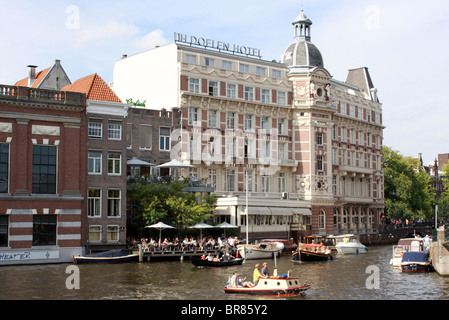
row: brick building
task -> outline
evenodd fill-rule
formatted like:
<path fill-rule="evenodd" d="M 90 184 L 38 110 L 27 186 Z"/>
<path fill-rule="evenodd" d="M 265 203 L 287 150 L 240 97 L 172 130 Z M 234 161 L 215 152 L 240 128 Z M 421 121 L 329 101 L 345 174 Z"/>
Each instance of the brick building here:
<path fill-rule="evenodd" d="M 87 217 L 84 229 L 86 236 L 84 243 L 88 251 L 103 250 L 126 246 L 126 170 L 127 146 L 126 142 L 127 132 L 127 119 L 129 105 L 121 101 L 98 74 L 93 74 L 78 80 L 72 84 L 61 89 L 65 91 L 78 92 L 85 94 L 87 99 L 86 114 L 87 120 L 86 133 L 87 139 L 85 143 L 87 150 L 87 167 L 85 172 L 86 178 L 86 213 Z"/>
<path fill-rule="evenodd" d="M 0 210 L 0 264 L 24 263 L 59 262 L 71 260 L 71 255 L 82 253 L 82 245 L 85 201 L 86 153 L 85 143 L 86 137 L 86 100 L 84 94 L 38 89 L 25 87 L 0 85 L 0 168 L 1 173 Z"/>

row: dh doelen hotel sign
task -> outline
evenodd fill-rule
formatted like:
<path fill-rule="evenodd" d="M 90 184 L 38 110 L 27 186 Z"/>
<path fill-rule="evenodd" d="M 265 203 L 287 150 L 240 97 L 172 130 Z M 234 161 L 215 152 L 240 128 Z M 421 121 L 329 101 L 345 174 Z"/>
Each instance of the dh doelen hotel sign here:
<path fill-rule="evenodd" d="M 216 41 L 212 39 L 202 38 L 204 37 L 189 36 L 185 34 L 178 33 L 174 32 L 174 41 L 177 42 L 214 49 L 221 51 L 225 51 L 254 57 L 261 58 L 260 49 L 253 48 L 251 47 L 238 45 L 234 44 L 232 45 L 229 43 L 221 41 Z"/>

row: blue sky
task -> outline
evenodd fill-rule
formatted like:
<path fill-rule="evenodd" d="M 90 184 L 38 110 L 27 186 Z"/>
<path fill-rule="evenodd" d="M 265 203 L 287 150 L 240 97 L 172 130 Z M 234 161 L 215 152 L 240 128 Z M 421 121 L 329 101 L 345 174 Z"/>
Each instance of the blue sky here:
<path fill-rule="evenodd" d="M 0 83 L 11 84 L 27 76 L 27 64 L 37 65 L 39 70 L 52 66 L 55 59 L 59 59 L 72 82 L 96 72 L 108 82 L 112 81 L 114 63 L 124 54 L 132 55 L 173 41 L 173 33 L 178 32 L 258 48 L 265 60 L 279 60 L 282 53 L 293 40 L 293 31 L 291 23 L 303 8 L 305 13 L 312 21 L 312 41 L 321 51 L 326 69 L 338 80 L 345 81 L 348 69 L 367 66 L 383 103 L 384 143 L 408 157 L 423 153 L 424 163 L 432 161 L 440 153 L 449 153 L 449 107 L 446 78 L 449 73 L 449 1 L 441 0 L 416 1 L 394 0 L 341 0 L 337 1 L 323 0 L 251 0 L 205 1 L 201 0 L 147 1 L 106 1 L 16 0 L 12 1 L 0 0 L 0 23 L 2 34 L 0 57 Z"/>

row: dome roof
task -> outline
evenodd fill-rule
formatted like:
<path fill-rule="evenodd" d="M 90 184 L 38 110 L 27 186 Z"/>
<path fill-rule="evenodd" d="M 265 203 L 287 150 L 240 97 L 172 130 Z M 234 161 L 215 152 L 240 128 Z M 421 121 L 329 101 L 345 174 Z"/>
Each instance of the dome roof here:
<path fill-rule="evenodd" d="M 321 54 L 317 47 L 312 43 L 308 41 L 296 41 L 289 46 L 284 53 L 282 57 L 282 62 L 289 67 L 299 66 L 316 67 L 324 68 L 323 59 Z"/>
<path fill-rule="evenodd" d="M 294 42 L 287 48 L 282 56 L 281 61 L 289 67 L 317 67 L 324 68 L 322 56 L 318 49 L 311 41 L 310 28 L 311 30 L 312 21 L 302 12 L 298 15 L 292 23 L 294 27 Z"/>

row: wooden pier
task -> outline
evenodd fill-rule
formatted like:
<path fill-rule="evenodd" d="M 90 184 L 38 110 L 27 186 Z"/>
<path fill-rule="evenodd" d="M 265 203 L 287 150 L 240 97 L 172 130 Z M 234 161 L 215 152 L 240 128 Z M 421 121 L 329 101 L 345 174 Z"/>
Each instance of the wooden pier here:
<path fill-rule="evenodd" d="M 232 255 L 235 253 L 235 249 L 229 248 L 219 248 L 209 249 L 197 247 L 192 249 L 183 249 L 163 250 L 155 248 L 156 249 L 146 250 L 139 246 L 139 262 L 143 262 L 145 261 L 149 262 L 153 260 L 179 260 L 183 262 L 184 258 L 197 257 L 210 254 L 215 257 L 220 256 L 224 249 Z"/>

